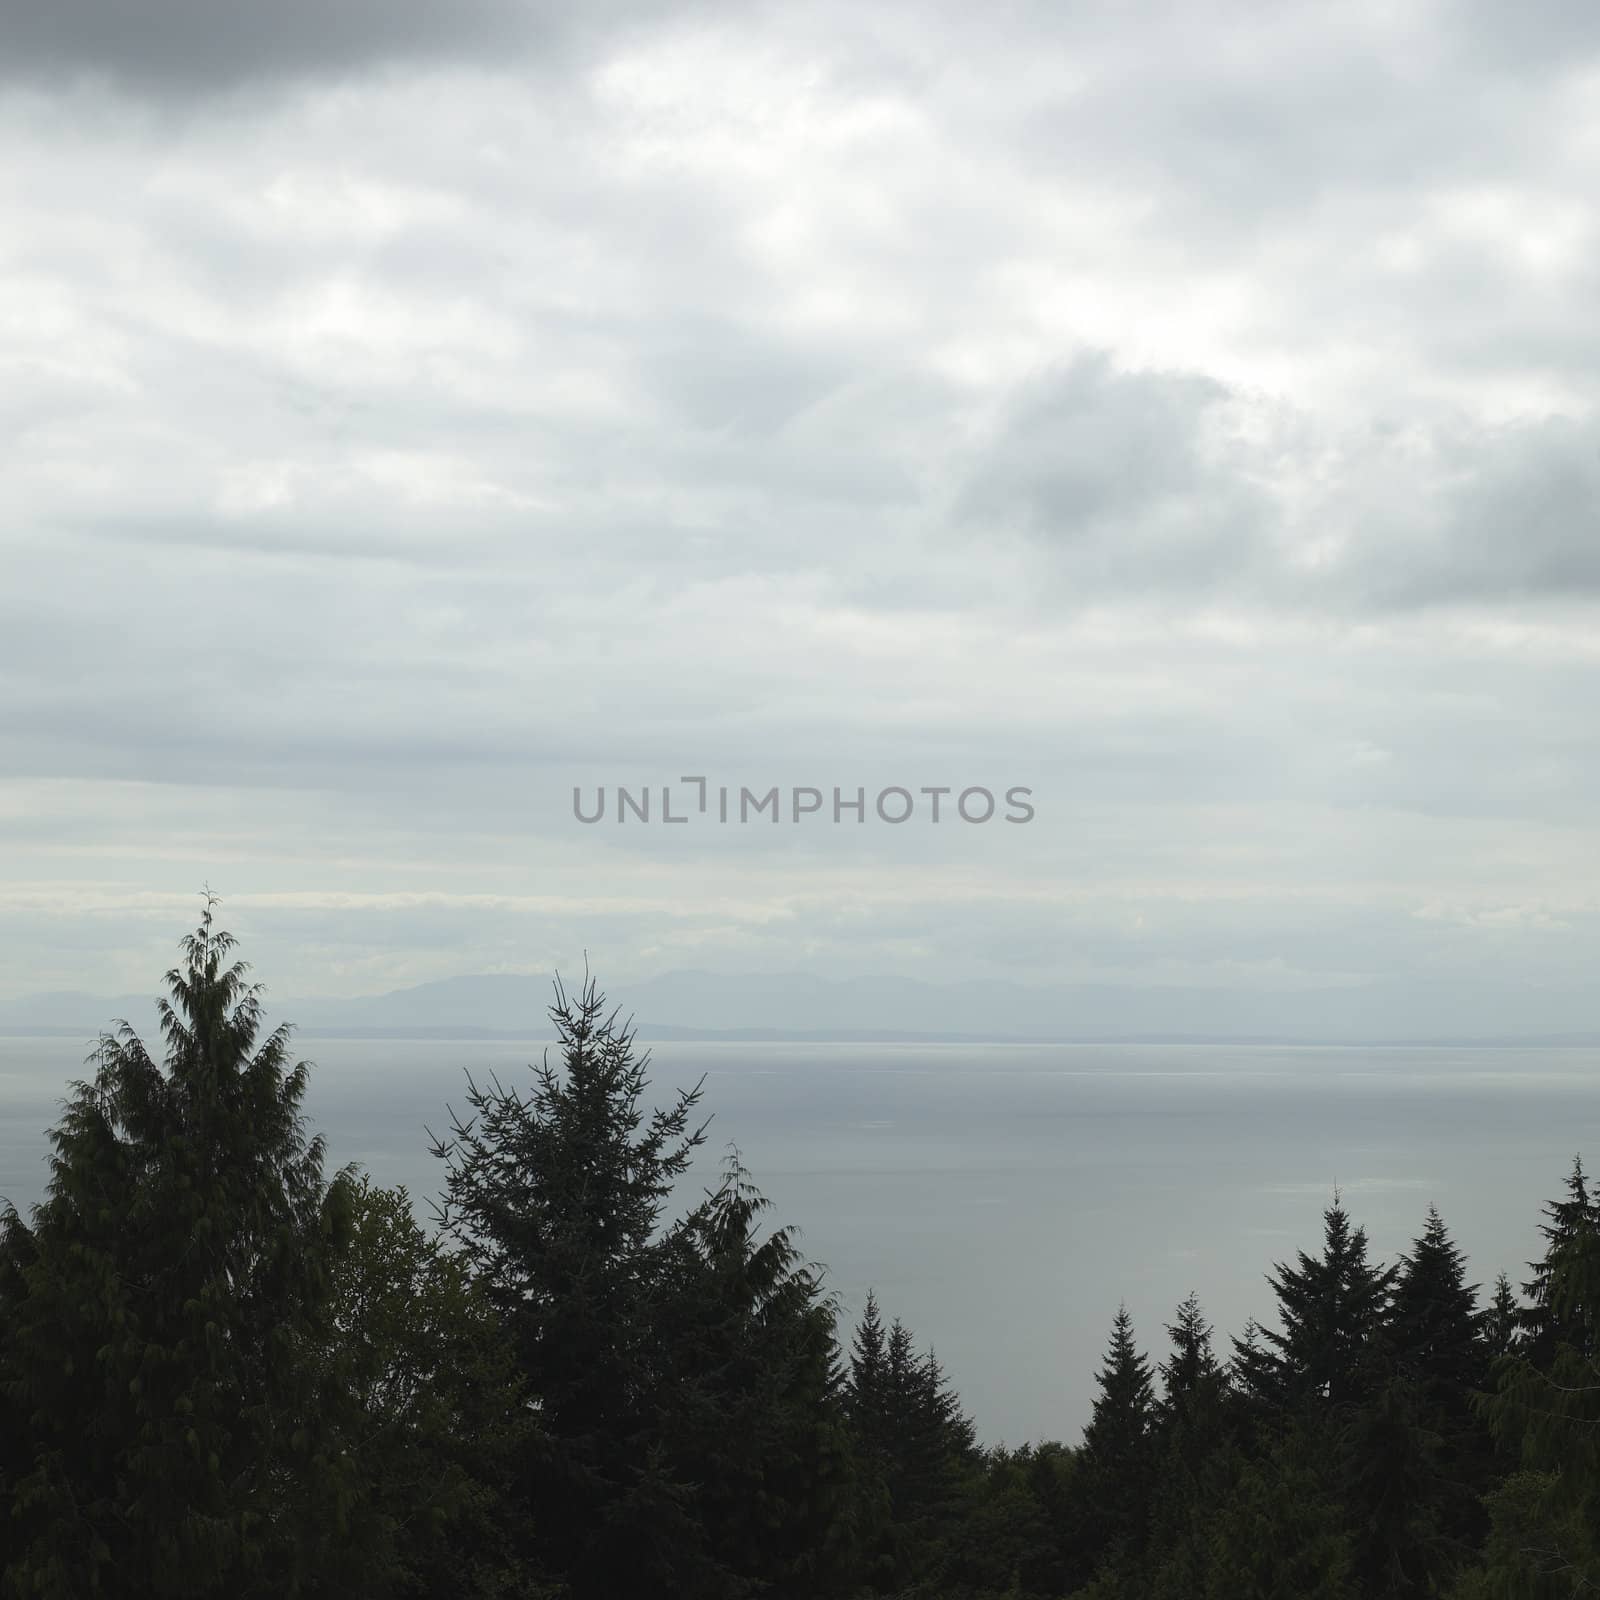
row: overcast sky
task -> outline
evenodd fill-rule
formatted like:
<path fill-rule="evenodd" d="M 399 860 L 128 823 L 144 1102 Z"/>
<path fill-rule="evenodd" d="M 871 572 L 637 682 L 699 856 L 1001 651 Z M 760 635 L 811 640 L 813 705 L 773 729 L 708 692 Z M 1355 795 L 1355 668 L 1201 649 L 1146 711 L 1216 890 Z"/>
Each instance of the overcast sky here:
<path fill-rule="evenodd" d="M 1600 453 L 1600 7 L 1569 3 L 798 5 L 544 5 L 511 0 L 230 3 L 0 0 L 0 993 L 153 988 L 209 880 L 269 988 L 288 994 L 360 994 L 454 973 L 594 965 L 614 988 L 675 967 L 1287 990 L 1408 980 L 1503 997 L 1507 1026 L 1538 1027 L 1548 990 L 1586 991 L 1600 959 Z M 671 783 L 687 773 L 748 785 L 1031 787 L 1032 823 L 579 825 L 571 788 Z"/>

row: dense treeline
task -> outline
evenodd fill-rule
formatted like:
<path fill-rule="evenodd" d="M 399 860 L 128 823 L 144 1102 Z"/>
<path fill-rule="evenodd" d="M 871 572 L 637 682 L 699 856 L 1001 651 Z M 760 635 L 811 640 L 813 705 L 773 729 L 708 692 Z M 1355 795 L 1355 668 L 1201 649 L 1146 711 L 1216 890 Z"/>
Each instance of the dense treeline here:
<path fill-rule="evenodd" d="M 1272 1316 L 1221 1350 L 1196 1296 L 1176 1307 L 1155 1363 L 1118 1309 L 1082 1442 L 983 1450 L 938 1359 L 870 1297 L 854 1330 L 735 1157 L 699 1203 L 675 1209 L 680 1180 L 706 1135 L 698 1088 L 648 1110 L 645 1062 L 593 987 L 556 997 L 556 1055 L 523 1087 L 469 1084 L 469 1113 L 435 1143 L 443 1177 L 437 1228 L 419 1227 L 409 1198 L 346 1169 L 329 1178 L 300 1112 L 307 1081 L 282 1029 L 264 1036 L 259 998 L 208 912 L 169 979 L 160 1066 L 128 1027 L 105 1039 L 53 1132 L 49 1189 L 29 1217 L 0 1217 L 0 1592 L 9 1597 L 568 1597 L 572 1599 L 901 1596 L 1201 1600 L 1571 1596 L 1600 1589 L 1600 1211 L 1578 1163 L 1544 1216 L 1542 1258 L 1481 1298 L 1440 1215 L 1430 1210 L 1411 1249 L 1385 1266 L 1335 1196 L 1317 1249 L 1271 1270 Z"/>

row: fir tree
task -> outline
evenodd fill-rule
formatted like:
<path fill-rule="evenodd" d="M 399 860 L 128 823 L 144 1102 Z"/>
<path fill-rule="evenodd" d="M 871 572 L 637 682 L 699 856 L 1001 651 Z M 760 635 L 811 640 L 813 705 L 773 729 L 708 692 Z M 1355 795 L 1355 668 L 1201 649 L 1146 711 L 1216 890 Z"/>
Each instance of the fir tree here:
<path fill-rule="evenodd" d="M 1477 1387 L 1482 1377 L 1481 1324 L 1475 1285 L 1466 1284 L 1465 1258 L 1453 1242 L 1437 1209 L 1430 1206 L 1422 1233 L 1414 1242 L 1410 1253 L 1400 1256 L 1390 1316 L 1391 1345 L 1399 1370 L 1429 1394 L 1466 1393 Z"/>
<path fill-rule="evenodd" d="M 854 1552 L 851 1459 L 846 1438 L 833 1301 L 823 1293 L 821 1270 L 804 1258 L 789 1227 L 760 1232 L 760 1220 L 771 1207 L 733 1151 L 725 1163 L 722 1181 L 685 1234 L 697 1257 L 686 1293 L 667 1305 L 657 1328 L 670 1361 L 664 1431 L 674 1473 L 695 1485 L 697 1514 L 709 1547 L 730 1573 L 729 1592 L 816 1599 L 842 1590 Z"/>
<path fill-rule="evenodd" d="M 1377 1454 L 1368 1471 L 1369 1488 L 1381 1482 L 1385 1513 L 1395 1522 L 1391 1564 L 1415 1583 L 1432 1581 L 1460 1563 L 1481 1538 L 1485 1525 L 1479 1500 L 1492 1471 L 1492 1444 L 1474 1410 L 1474 1398 L 1488 1382 L 1489 1368 L 1475 1286 L 1466 1282 L 1465 1258 L 1453 1242 L 1436 1208 L 1430 1206 L 1422 1233 L 1400 1260 L 1389 1325 L 1390 1352 L 1396 1370 L 1368 1427 L 1371 1447 Z M 1399 1492 L 1394 1477 L 1403 1470 L 1411 1473 L 1410 1491 L 1417 1497 L 1403 1516 L 1395 1510 Z"/>
<path fill-rule="evenodd" d="M 1213 1351 L 1212 1328 L 1203 1315 L 1197 1294 L 1191 1292 L 1177 1308 L 1174 1321 L 1165 1328 L 1173 1350 L 1159 1368 L 1163 1391 L 1158 1410 L 1163 1429 L 1182 1425 L 1193 1426 L 1213 1412 L 1220 1396 L 1221 1372 Z"/>
<path fill-rule="evenodd" d="M 887 1448 L 885 1429 L 887 1415 L 887 1337 L 875 1292 L 869 1289 L 860 1321 L 853 1336 L 845 1401 L 848 1414 L 857 1437 L 864 1448 L 875 1455 L 883 1455 Z"/>
<path fill-rule="evenodd" d="M 716 1596 L 728 1592 L 731 1578 L 706 1543 L 694 1512 L 692 1486 L 672 1470 L 667 1399 L 670 1358 L 656 1332 L 659 1319 L 700 1273 L 687 1221 L 662 1226 L 670 1193 L 704 1138 L 704 1123 L 694 1123 L 699 1086 L 647 1116 L 643 1108 L 649 1062 L 591 980 L 575 997 L 558 987 L 550 1015 L 558 1036 L 559 1067 L 546 1056 L 527 1095 L 499 1084 L 468 1084 L 469 1120 L 454 1119 L 450 1136 L 433 1147 L 447 1167 L 440 1226 L 461 1250 L 501 1320 L 539 1411 L 540 1434 L 519 1472 L 523 1512 L 535 1528 L 537 1561 L 567 1584 L 574 1600 L 606 1600 L 625 1594 Z"/>
<path fill-rule="evenodd" d="M 1210 1464 L 1218 1455 L 1225 1440 L 1225 1377 L 1213 1353 L 1211 1325 L 1204 1318 L 1197 1295 L 1191 1292 L 1180 1304 L 1166 1329 L 1172 1352 L 1159 1368 L 1162 1392 L 1155 1409 L 1157 1455 L 1148 1546 L 1144 1565 L 1155 1595 L 1193 1593 L 1201 1586 L 1199 1551 L 1212 1509 Z"/>
<path fill-rule="evenodd" d="M 1259 1328 L 1261 1346 L 1241 1366 L 1242 1375 L 1263 1398 L 1279 1408 L 1309 1405 L 1333 1410 L 1365 1400 L 1377 1387 L 1380 1337 L 1394 1279 L 1394 1269 L 1383 1269 L 1370 1263 L 1365 1229 L 1353 1227 L 1337 1196 L 1324 1213 L 1324 1248 L 1320 1258 L 1299 1251 L 1296 1266 L 1278 1263 L 1268 1278 L 1277 1299 L 1280 1329 Z"/>
<path fill-rule="evenodd" d="M 1600 1211 L 1590 1191 L 1580 1156 L 1574 1157 L 1564 1198 L 1547 1202 L 1540 1231 L 1547 1244 L 1542 1259 L 1528 1264 L 1533 1276 L 1521 1286 L 1528 1303 L 1522 1310 L 1523 1353 L 1536 1366 L 1549 1366 L 1558 1348 L 1565 1344 L 1586 1354 L 1591 1348 L 1584 1309 L 1580 1305 L 1564 1315 L 1551 1294 L 1557 1263 L 1562 1254 L 1585 1229 L 1593 1226 Z"/>
<path fill-rule="evenodd" d="M 1494 1296 L 1484 1316 L 1480 1331 L 1487 1362 L 1491 1365 L 1514 1353 L 1520 1343 L 1521 1309 L 1507 1274 L 1502 1272 L 1497 1276 Z"/>
<path fill-rule="evenodd" d="M 52 1140 L 48 1193 L 27 1223 L 9 1207 L 0 1226 L 0 1322 L 6 1330 L 1 1364 L 10 1411 L 28 1440 L 27 1462 L 11 1483 L 9 1593 L 82 1600 L 94 1594 L 292 1596 L 383 1583 L 394 1567 L 382 1520 L 366 1502 L 345 1378 L 330 1357 L 334 1304 L 330 1264 L 350 1234 L 350 1182 L 324 1183 L 322 1141 L 307 1138 L 300 1113 L 309 1067 L 290 1063 L 286 1026 L 263 1037 L 260 992 L 230 955 L 235 941 L 214 926 L 210 896 L 199 928 L 186 939 L 159 1010 L 167 1057 L 159 1067 L 129 1025 L 100 1041 L 92 1080 L 77 1084 Z"/>
<path fill-rule="evenodd" d="M 977 1463 L 973 1429 L 933 1351 L 918 1354 L 911 1330 L 897 1317 L 885 1333 L 875 1297 L 871 1296 L 854 1340 L 845 1402 L 868 1476 L 864 1492 L 883 1496 L 880 1523 L 868 1557 L 870 1580 L 881 1592 L 896 1592 L 912 1584 L 934 1582 L 948 1563 L 947 1535 L 958 1515 L 969 1472 Z"/>
<path fill-rule="evenodd" d="M 1482 1408 L 1498 1439 L 1521 1466 L 1489 1499 L 1492 1522 L 1485 1569 L 1470 1596 L 1544 1597 L 1600 1593 L 1600 1364 L 1594 1352 L 1600 1336 L 1600 1220 L 1591 1208 L 1561 1219 L 1567 1230 L 1548 1258 L 1549 1272 L 1541 1282 L 1548 1328 L 1566 1335 L 1541 1365 L 1522 1352 L 1501 1362 L 1496 1394 Z M 1575 1166 L 1573 1189 L 1581 1188 L 1581 1169 Z"/>
<path fill-rule="evenodd" d="M 1083 1438 L 1084 1490 L 1088 1496 L 1085 1524 L 1093 1530 L 1089 1552 L 1095 1562 L 1136 1554 L 1142 1548 L 1151 1491 L 1156 1411 L 1149 1361 L 1136 1348 L 1131 1317 L 1123 1304 L 1114 1318 L 1105 1361 L 1097 1375 L 1097 1392 Z"/>

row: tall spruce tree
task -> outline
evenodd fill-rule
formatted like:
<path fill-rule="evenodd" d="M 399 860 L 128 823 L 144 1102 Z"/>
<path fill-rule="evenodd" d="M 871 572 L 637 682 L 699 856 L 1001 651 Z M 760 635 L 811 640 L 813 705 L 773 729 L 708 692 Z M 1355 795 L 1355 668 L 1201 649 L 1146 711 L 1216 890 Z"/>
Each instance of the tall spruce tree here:
<path fill-rule="evenodd" d="M 1480 1330 L 1486 1359 L 1491 1365 L 1516 1351 L 1521 1335 L 1521 1308 L 1507 1274 L 1503 1271 L 1497 1275 L 1494 1295 L 1484 1315 Z"/>
<path fill-rule="evenodd" d="M 1264 1399 L 1279 1409 L 1309 1407 L 1334 1411 L 1370 1397 L 1380 1380 L 1380 1343 L 1395 1273 L 1370 1262 L 1365 1230 L 1352 1224 L 1337 1196 L 1324 1213 L 1324 1246 L 1320 1258 L 1299 1251 L 1295 1266 L 1278 1263 L 1268 1278 L 1278 1302 L 1279 1329 L 1259 1327 L 1259 1344 L 1247 1357 L 1241 1349 L 1239 1367 L 1242 1378 Z"/>
<path fill-rule="evenodd" d="M 977 1463 L 974 1430 L 934 1352 L 918 1353 L 912 1331 L 897 1317 L 885 1332 L 876 1298 L 870 1293 L 863 1318 L 855 1333 L 844 1401 L 862 1461 L 864 1498 L 880 1502 L 875 1531 L 867 1542 L 867 1577 L 877 1592 L 896 1593 L 914 1584 L 935 1584 L 950 1563 L 949 1536 L 959 1515 L 969 1470 Z"/>
<path fill-rule="evenodd" d="M 1500 1362 L 1496 1394 L 1482 1407 L 1493 1430 L 1519 1468 L 1489 1499 L 1492 1522 L 1485 1567 L 1477 1586 L 1465 1589 L 1464 1596 L 1532 1600 L 1600 1592 L 1600 1356 L 1600 1221 L 1591 1208 L 1567 1213 L 1553 1225 L 1564 1230 L 1547 1258 L 1548 1272 L 1540 1281 L 1545 1331 L 1556 1330 L 1559 1340 L 1541 1361 L 1522 1351 Z M 1574 1166 L 1573 1199 L 1581 1199 L 1581 1168 Z"/>
<path fill-rule="evenodd" d="M 695 1122 L 699 1085 L 647 1115 L 648 1059 L 591 980 L 574 996 L 558 986 L 550 1015 L 557 1034 L 557 1064 L 546 1055 L 527 1094 L 493 1080 L 485 1087 L 468 1080 L 469 1119 L 452 1118 L 451 1134 L 433 1145 L 447 1172 L 439 1221 L 460 1249 L 500 1318 L 538 1408 L 540 1430 L 519 1471 L 522 1508 L 535 1533 L 534 1559 L 566 1583 L 573 1600 L 608 1600 L 625 1594 L 714 1598 L 739 1591 L 736 1579 L 707 1544 L 690 1483 L 672 1469 L 672 1357 L 658 1330 L 678 1299 L 702 1281 L 689 1219 L 665 1220 L 670 1194 L 704 1138 L 705 1122 Z"/>
<path fill-rule="evenodd" d="M 1164 1430 L 1178 1426 L 1193 1427 L 1212 1418 L 1220 1397 L 1222 1374 L 1213 1349 L 1213 1330 L 1204 1317 L 1197 1294 L 1191 1292 L 1179 1305 L 1166 1329 L 1172 1351 L 1159 1367 L 1162 1391 L 1157 1414 Z"/>
<path fill-rule="evenodd" d="M 728 1592 L 814 1600 L 842 1591 L 848 1578 L 856 1534 L 851 1458 L 846 1435 L 834 1302 L 823 1290 L 821 1269 L 803 1257 L 792 1228 L 760 1229 L 769 1204 L 734 1151 L 725 1162 L 722 1180 L 683 1237 L 696 1256 L 686 1277 L 687 1291 L 665 1304 L 656 1328 L 668 1359 L 665 1440 L 674 1475 L 695 1486 L 697 1520 L 729 1577 Z"/>
<path fill-rule="evenodd" d="M 1430 1205 L 1422 1231 L 1406 1254 L 1399 1257 L 1389 1321 L 1393 1357 L 1399 1370 L 1431 1398 L 1469 1394 L 1481 1384 L 1483 1372 L 1481 1315 L 1477 1303 L 1476 1286 L 1466 1283 L 1465 1257 L 1451 1238 L 1438 1210 Z"/>
<path fill-rule="evenodd" d="M 860 1320 L 853 1334 L 845 1396 L 846 1409 L 857 1438 L 865 1449 L 876 1456 L 887 1450 L 886 1428 L 888 1416 L 887 1391 L 887 1334 L 875 1292 L 869 1289 Z"/>
<path fill-rule="evenodd" d="M 1364 1425 L 1369 1459 L 1358 1468 L 1382 1508 L 1369 1508 L 1369 1526 L 1391 1518 L 1392 1538 L 1387 1567 L 1418 1587 L 1443 1580 L 1481 1539 L 1485 1525 L 1480 1499 L 1492 1472 L 1493 1445 L 1473 1406 L 1489 1380 L 1489 1360 L 1475 1286 L 1466 1282 L 1466 1262 L 1435 1207 L 1430 1206 L 1421 1235 L 1400 1259 L 1389 1321 L 1389 1353 L 1395 1367 L 1379 1404 Z M 1400 1473 L 1410 1473 L 1405 1487 L 1412 1500 L 1401 1512 Z"/>
<path fill-rule="evenodd" d="M 1563 1311 L 1552 1293 L 1559 1258 L 1583 1232 L 1593 1227 L 1600 1212 L 1579 1156 L 1574 1157 L 1563 1198 L 1547 1202 L 1540 1231 L 1547 1248 L 1540 1260 L 1528 1264 L 1532 1275 L 1521 1287 L 1528 1303 L 1522 1310 L 1523 1353 L 1535 1366 L 1548 1366 L 1563 1345 L 1587 1353 L 1592 1349 L 1589 1321 L 1581 1304 Z"/>
<path fill-rule="evenodd" d="M 1172 1347 L 1169 1355 L 1158 1367 L 1162 1391 L 1155 1408 L 1156 1459 L 1151 1518 L 1144 1567 L 1149 1591 L 1156 1599 L 1199 1592 L 1202 1582 L 1205 1536 L 1214 1515 L 1215 1463 L 1226 1439 L 1226 1378 L 1214 1355 L 1211 1326 L 1205 1318 L 1197 1295 L 1191 1292 L 1179 1305 L 1166 1329 Z"/>
<path fill-rule="evenodd" d="M 26 1222 L 11 1208 L 0 1224 L 0 1324 L 6 1329 L 0 1363 L 8 1406 L 24 1442 L 15 1452 L 4 1582 L 8 1594 L 83 1600 L 96 1595 L 263 1597 L 383 1593 L 393 1567 L 382 1519 L 367 1505 L 345 1380 L 334 1362 L 332 1260 L 350 1235 L 350 1182 L 324 1182 L 322 1141 L 307 1137 L 300 1111 L 309 1067 L 290 1063 L 287 1027 L 262 1036 L 262 1004 L 208 898 L 200 927 L 186 939 L 159 1010 L 167 1053 L 159 1067 L 129 1025 L 99 1041 L 92 1080 L 78 1083 L 54 1132 L 47 1196 Z"/>
<path fill-rule="evenodd" d="M 1130 1558 L 1142 1551 L 1149 1510 L 1155 1454 L 1156 1407 L 1149 1361 L 1136 1347 L 1132 1319 L 1125 1305 L 1120 1306 L 1114 1319 L 1104 1362 L 1096 1377 L 1097 1391 L 1081 1447 L 1085 1471 L 1080 1482 L 1087 1499 L 1082 1525 L 1090 1531 L 1088 1552 L 1094 1564 Z"/>

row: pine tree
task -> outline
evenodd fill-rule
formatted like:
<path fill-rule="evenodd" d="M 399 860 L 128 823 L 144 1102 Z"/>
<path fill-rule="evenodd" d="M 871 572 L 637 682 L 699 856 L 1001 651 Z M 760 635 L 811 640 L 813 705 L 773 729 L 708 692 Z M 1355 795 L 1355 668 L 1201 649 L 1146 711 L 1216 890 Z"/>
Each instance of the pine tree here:
<path fill-rule="evenodd" d="M 1094 1530 L 1088 1553 L 1094 1561 L 1126 1559 L 1138 1554 L 1143 1548 L 1155 1460 L 1154 1439 L 1156 1408 L 1148 1359 L 1136 1349 L 1131 1316 L 1123 1304 L 1114 1318 L 1105 1361 L 1096 1378 L 1097 1392 L 1083 1439 L 1082 1454 L 1085 1471 L 1082 1486 L 1088 1497 L 1085 1525 Z"/>
<path fill-rule="evenodd" d="M 334 1306 L 330 1267 L 350 1233 L 350 1182 L 324 1183 L 322 1141 L 307 1138 L 300 1113 L 309 1067 L 290 1064 L 286 1026 L 263 1037 L 260 991 L 229 958 L 235 941 L 214 926 L 210 896 L 201 924 L 186 940 L 160 1009 L 166 1064 L 158 1067 L 129 1025 L 99 1041 L 92 1080 L 76 1084 L 52 1141 L 48 1194 L 27 1223 L 11 1208 L 0 1223 L 0 1323 L 7 1330 L 0 1362 L 8 1404 L 25 1437 L 26 1464 L 13 1471 L 8 1592 L 80 1600 L 97 1594 L 295 1596 L 331 1589 L 375 1593 L 393 1566 L 382 1523 L 365 1502 L 345 1381 L 328 1356 Z"/>
<path fill-rule="evenodd" d="M 671 1357 L 656 1329 L 677 1298 L 701 1281 L 690 1219 L 662 1225 L 673 1188 L 704 1138 L 705 1123 L 694 1124 L 699 1085 L 647 1116 L 648 1059 L 590 980 L 576 997 L 558 987 L 550 1015 L 557 1033 L 558 1067 L 546 1055 L 526 1096 L 493 1080 L 486 1088 L 468 1081 L 469 1119 L 453 1118 L 450 1137 L 433 1146 L 447 1168 L 440 1227 L 458 1246 L 496 1311 L 538 1408 L 540 1436 L 520 1467 L 520 1495 L 536 1537 L 536 1561 L 567 1584 L 573 1600 L 605 1600 L 631 1594 L 719 1596 L 734 1582 L 706 1541 L 695 1514 L 692 1485 L 672 1471 L 668 1394 Z"/>
<path fill-rule="evenodd" d="M 879 1524 L 868 1555 L 868 1577 L 877 1591 L 894 1593 L 915 1583 L 934 1583 L 950 1561 L 947 1543 L 977 1462 L 973 1428 L 933 1350 L 919 1355 L 912 1331 L 897 1317 L 885 1335 L 876 1297 L 871 1295 L 855 1334 L 845 1402 L 865 1470 L 864 1494 L 881 1494 Z"/>
<path fill-rule="evenodd" d="M 1154 1471 L 1151 1517 L 1144 1568 L 1151 1591 L 1156 1595 L 1193 1593 L 1200 1583 L 1199 1552 L 1214 1509 L 1210 1499 L 1214 1474 L 1211 1466 L 1226 1440 L 1226 1379 L 1213 1351 L 1211 1326 L 1205 1319 L 1197 1295 L 1191 1292 L 1179 1305 L 1166 1329 L 1172 1351 L 1159 1368 L 1162 1393 L 1155 1406 Z"/>
<path fill-rule="evenodd" d="M 1390 1546 L 1386 1561 L 1416 1585 L 1435 1580 L 1459 1564 L 1481 1538 L 1485 1525 L 1479 1498 L 1492 1476 L 1492 1443 L 1474 1410 L 1473 1399 L 1488 1382 L 1489 1371 L 1475 1286 L 1466 1283 L 1465 1258 L 1453 1242 L 1436 1208 L 1430 1206 L 1422 1232 L 1400 1261 L 1388 1329 L 1394 1372 L 1372 1416 L 1366 1420 L 1368 1459 L 1357 1468 L 1368 1484 L 1367 1500 L 1383 1504 L 1368 1515 L 1373 1526 L 1388 1517 Z M 1413 1500 L 1400 1512 L 1400 1474 L 1409 1473 L 1405 1488 Z"/>
<path fill-rule="evenodd" d="M 1520 1341 L 1521 1309 L 1507 1274 L 1502 1272 L 1497 1275 L 1494 1296 L 1485 1314 L 1480 1331 L 1487 1363 L 1492 1364 L 1515 1352 Z"/>
<path fill-rule="evenodd" d="M 1211 1413 L 1219 1400 L 1222 1374 L 1214 1354 L 1211 1325 L 1205 1320 L 1197 1295 L 1192 1292 L 1177 1307 L 1174 1321 L 1165 1328 L 1173 1350 L 1159 1368 L 1163 1391 L 1158 1410 L 1163 1429 L 1179 1425 L 1192 1426 Z"/>
<path fill-rule="evenodd" d="M 845 1398 L 846 1409 L 857 1438 L 865 1449 L 877 1457 L 886 1451 L 885 1422 L 887 1415 L 887 1337 L 875 1292 L 869 1289 L 860 1321 L 853 1336 Z"/>
<path fill-rule="evenodd" d="M 697 1514 L 708 1544 L 731 1575 L 730 1591 L 811 1600 L 842 1591 L 853 1556 L 852 1464 L 846 1436 L 833 1300 L 823 1293 L 821 1270 L 803 1257 L 790 1227 L 761 1232 L 760 1220 L 771 1208 L 734 1152 L 685 1236 L 696 1256 L 685 1293 L 668 1302 L 656 1327 L 669 1360 L 663 1430 L 674 1475 L 695 1485 Z"/>
<path fill-rule="evenodd" d="M 1352 1225 L 1337 1196 L 1324 1213 L 1324 1249 L 1319 1259 L 1299 1251 L 1295 1267 L 1279 1263 L 1268 1277 L 1278 1302 L 1280 1329 L 1259 1328 L 1261 1344 L 1253 1360 L 1241 1363 L 1242 1374 L 1264 1400 L 1280 1408 L 1308 1405 L 1333 1410 L 1368 1399 L 1379 1383 L 1379 1342 L 1394 1280 L 1394 1270 L 1374 1266 L 1368 1259 L 1365 1230 Z"/>
<path fill-rule="evenodd" d="M 1580 1156 L 1574 1157 L 1564 1198 L 1547 1202 L 1540 1231 L 1547 1244 L 1545 1254 L 1539 1261 L 1528 1263 L 1533 1276 L 1521 1286 L 1528 1303 L 1522 1310 L 1523 1351 L 1535 1366 L 1548 1366 L 1564 1344 L 1585 1353 L 1594 1352 L 1583 1307 L 1577 1306 L 1564 1315 L 1557 1307 L 1551 1292 L 1557 1264 L 1562 1254 L 1584 1230 L 1594 1225 L 1600 1208 L 1590 1190 Z"/>
<path fill-rule="evenodd" d="M 1253 1317 L 1247 1320 L 1241 1333 L 1232 1340 L 1233 1350 L 1225 1372 L 1226 1396 L 1238 1424 L 1247 1432 L 1253 1432 L 1273 1415 L 1281 1399 L 1282 1375 L 1276 1356 L 1266 1343 L 1261 1324 Z"/>
<path fill-rule="evenodd" d="M 1477 1305 L 1476 1287 L 1465 1282 L 1465 1257 L 1453 1242 L 1437 1209 L 1430 1205 L 1423 1230 L 1408 1254 L 1400 1256 L 1390 1315 L 1391 1344 L 1398 1369 L 1429 1394 L 1466 1393 L 1478 1386 L 1482 1378 L 1481 1317 Z"/>
<path fill-rule="evenodd" d="M 1471 1595 L 1534 1597 L 1600 1592 L 1600 1366 L 1595 1353 L 1600 1336 L 1600 1222 L 1591 1206 L 1559 1216 L 1552 1226 L 1564 1230 L 1547 1258 L 1548 1272 L 1539 1283 L 1546 1318 L 1540 1331 L 1556 1330 L 1563 1336 L 1541 1363 L 1522 1351 L 1500 1363 L 1496 1394 L 1483 1405 L 1486 1418 L 1505 1450 L 1521 1466 L 1490 1499 L 1492 1526 L 1482 1581 Z M 1584 1204 L 1581 1169 L 1575 1164 L 1572 1199 Z"/>
<path fill-rule="evenodd" d="M 1131 1316 L 1123 1304 L 1114 1318 L 1106 1359 L 1097 1377 L 1098 1391 L 1084 1436 L 1083 1450 L 1087 1459 L 1107 1469 L 1119 1469 L 1125 1464 L 1144 1463 L 1155 1414 L 1153 1389 L 1148 1359 L 1136 1349 Z"/>

